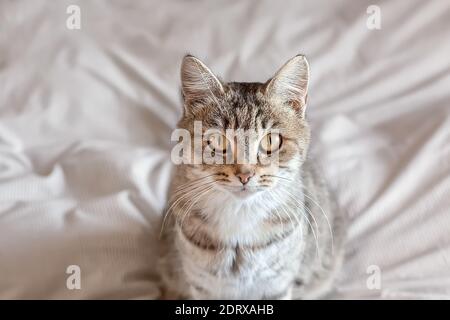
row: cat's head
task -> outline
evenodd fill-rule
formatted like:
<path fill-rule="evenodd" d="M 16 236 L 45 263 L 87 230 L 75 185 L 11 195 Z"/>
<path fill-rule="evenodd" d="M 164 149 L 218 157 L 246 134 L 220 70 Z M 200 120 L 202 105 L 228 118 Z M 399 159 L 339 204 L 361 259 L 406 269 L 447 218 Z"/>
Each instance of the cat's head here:
<path fill-rule="evenodd" d="M 230 194 L 239 199 L 246 199 L 276 187 L 279 183 L 284 183 L 297 175 L 306 156 L 310 137 L 310 130 L 305 118 L 305 114 L 309 73 L 309 66 L 305 57 L 301 55 L 295 56 L 287 62 L 266 83 L 254 83 L 224 82 L 214 75 L 211 70 L 195 57 L 189 55 L 183 58 L 181 70 L 182 90 L 184 105 L 184 112 L 178 126 L 189 131 L 193 142 L 198 131 L 198 123 L 203 138 L 198 144 L 192 144 L 192 160 L 195 154 L 202 156 L 201 163 L 185 165 L 186 178 L 190 181 L 202 181 L 209 184 L 209 189 Z M 211 161 L 211 158 L 218 159 L 223 161 Z M 193 128 L 197 122 L 197 133 Z"/>

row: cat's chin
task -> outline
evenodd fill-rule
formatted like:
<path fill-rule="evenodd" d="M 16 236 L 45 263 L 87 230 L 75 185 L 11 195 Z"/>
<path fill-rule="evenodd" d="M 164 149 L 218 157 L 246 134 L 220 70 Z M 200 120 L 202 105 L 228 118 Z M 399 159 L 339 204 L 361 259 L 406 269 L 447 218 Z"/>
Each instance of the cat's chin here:
<path fill-rule="evenodd" d="M 248 200 L 253 198 L 258 195 L 261 194 L 261 190 L 251 189 L 239 189 L 235 190 L 227 190 L 237 199 L 244 200 Z"/>

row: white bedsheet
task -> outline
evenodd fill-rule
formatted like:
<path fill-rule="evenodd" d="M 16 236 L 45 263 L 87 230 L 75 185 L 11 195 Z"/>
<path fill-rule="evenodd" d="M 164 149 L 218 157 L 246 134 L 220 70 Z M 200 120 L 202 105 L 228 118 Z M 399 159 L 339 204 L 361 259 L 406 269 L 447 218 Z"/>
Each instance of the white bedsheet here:
<path fill-rule="evenodd" d="M 314 130 L 314 147 L 329 185 L 334 188 L 341 210 L 350 216 L 348 249 L 344 266 L 338 280 L 336 298 L 450 298 L 450 3 L 446 1 L 289 1 L 281 5 L 270 1 L 12 1 L 0 0 L 0 298 L 153 298 L 158 295 L 155 272 L 157 225 L 164 204 L 172 166 L 169 160 L 171 132 L 181 112 L 179 89 L 179 67 L 182 56 L 188 52 L 197 55 L 226 80 L 264 81 L 287 59 L 298 53 L 305 53 L 312 64 L 308 114 Z M 76 3 L 81 9 L 81 30 L 66 29 L 66 7 Z M 381 8 L 381 30 L 368 30 L 366 8 L 373 3 Z M 81 269 L 81 290 L 69 290 L 66 286 L 68 265 L 78 265 Z M 366 285 L 372 265 L 381 271 L 381 288 L 372 290 Z"/>

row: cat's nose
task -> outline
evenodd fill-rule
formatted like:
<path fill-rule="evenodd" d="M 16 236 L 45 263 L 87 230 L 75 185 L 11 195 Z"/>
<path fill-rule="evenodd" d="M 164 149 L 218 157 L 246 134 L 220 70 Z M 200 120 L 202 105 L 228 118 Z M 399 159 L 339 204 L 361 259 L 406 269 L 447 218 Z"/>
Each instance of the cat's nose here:
<path fill-rule="evenodd" d="M 239 179 L 243 185 L 247 184 L 250 179 L 250 178 L 254 176 L 254 173 L 252 172 L 246 172 L 244 173 L 237 173 L 236 175 Z"/>

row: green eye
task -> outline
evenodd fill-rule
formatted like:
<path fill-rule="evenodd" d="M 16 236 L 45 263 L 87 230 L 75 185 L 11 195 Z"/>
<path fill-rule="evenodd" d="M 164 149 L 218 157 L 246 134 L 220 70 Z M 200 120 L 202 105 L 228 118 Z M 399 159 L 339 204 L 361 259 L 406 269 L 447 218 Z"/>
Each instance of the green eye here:
<path fill-rule="evenodd" d="M 261 141 L 260 144 L 260 149 L 268 154 L 270 154 L 276 151 L 281 147 L 282 143 L 282 138 L 280 134 L 276 133 L 270 133 L 266 135 L 265 135 Z"/>

